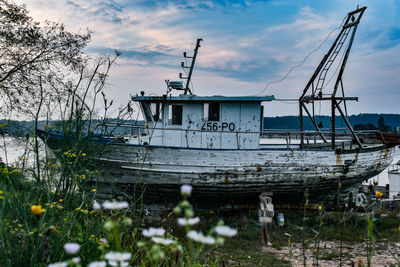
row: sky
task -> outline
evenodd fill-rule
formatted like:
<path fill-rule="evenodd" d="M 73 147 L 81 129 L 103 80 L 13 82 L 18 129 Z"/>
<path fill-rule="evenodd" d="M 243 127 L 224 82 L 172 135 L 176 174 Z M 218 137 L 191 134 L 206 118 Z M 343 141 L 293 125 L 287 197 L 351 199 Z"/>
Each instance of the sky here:
<path fill-rule="evenodd" d="M 112 53 L 117 50 L 123 53 L 111 71 L 108 87 L 108 96 L 120 105 L 126 104 L 129 95 L 135 95 L 144 90 L 146 94 L 165 95 L 166 88 L 165 79 L 179 80 L 180 65 L 185 51 L 192 55 L 197 37 L 204 40 L 199 51 L 192 79 L 192 88 L 195 95 L 273 95 L 278 99 L 298 99 L 310 77 L 338 33 L 336 29 L 324 43 L 328 35 L 341 24 L 345 15 L 359 5 L 368 7 L 361 20 L 343 78 L 346 96 L 358 96 L 360 101 L 348 104 L 348 114 L 369 113 L 400 113 L 400 1 L 390 0 L 359 1 L 345 0 L 330 1 L 306 0 L 286 1 L 236 0 L 232 1 L 216 0 L 158 0 L 14 0 L 19 4 L 25 4 L 36 21 L 50 20 L 64 23 L 67 30 L 84 33 L 88 29 L 93 31 L 92 40 L 85 51 L 92 55 Z M 265 105 L 265 116 L 299 115 L 297 102 L 276 101 Z M 293 70 L 281 83 L 270 83 L 282 79 L 292 67 L 300 64 L 306 58 L 304 64 Z M 317 108 L 317 114 L 326 114 L 326 107 Z M 305 58 L 311 52 L 322 44 L 321 48 Z M 332 81 L 328 86 L 334 86 Z"/>

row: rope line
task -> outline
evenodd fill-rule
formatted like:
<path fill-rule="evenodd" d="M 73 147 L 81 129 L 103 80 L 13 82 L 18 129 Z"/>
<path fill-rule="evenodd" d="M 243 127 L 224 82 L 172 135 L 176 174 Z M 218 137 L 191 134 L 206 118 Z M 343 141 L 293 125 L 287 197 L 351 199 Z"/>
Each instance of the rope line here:
<path fill-rule="evenodd" d="M 318 47 L 307 54 L 300 64 L 296 65 L 291 67 L 287 73 L 280 79 L 276 81 L 272 81 L 267 83 L 263 90 L 258 93 L 255 95 L 253 96 L 258 96 L 262 94 L 267 90 L 270 85 L 278 83 L 286 79 L 293 70 L 297 68 L 302 66 L 304 63 L 309 57 L 310 56 L 321 48 L 329 38 L 330 37 L 332 33 L 341 28 L 344 22 L 347 17 L 347 14 L 343 19 L 340 25 L 332 30 L 327 36 L 324 40 Z"/>

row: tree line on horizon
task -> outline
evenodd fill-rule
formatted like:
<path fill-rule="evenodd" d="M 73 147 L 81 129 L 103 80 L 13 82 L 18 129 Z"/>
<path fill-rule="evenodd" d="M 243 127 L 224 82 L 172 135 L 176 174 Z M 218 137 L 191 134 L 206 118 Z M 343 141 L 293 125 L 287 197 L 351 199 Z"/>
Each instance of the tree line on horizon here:
<path fill-rule="evenodd" d="M 383 132 L 396 131 L 400 126 L 400 114 L 382 114 L 372 113 L 370 114 L 364 114 L 352 115 L 348 118 L 354 130 L 379 130 Z M 298 116 L 278 116 L 274 117 L 264 117 L 264 129 L 278 129 L 297 130 L 299 126 L 299 120 Z M 24 121 L 6 120 L 2 120 L 0 120 L 0 124 L 7 123 L 8 125 L 6 132 L 7 134 L 21 136 L 25 135 L 32 131 L 35 127 L 35 121 Z M 321 129 L 329 129 L 331 124 L 330 123 L 330 116 L 316 116 L 316 120 Z M 308 117 L 304 117 L 304 129 L 307 130 L 316 130 L 315 129 Z M 47 124 L 57 125 L 58 121 L 38 121 L 38 128 L 44 129 Z M 336 124 L 337 128 L 347 128 L 341 117 L 337 116 L 336 119 Z M 141 120 L 136 121 L 134 120 L 127 120 L 126 123 L 131 124 L 144 125 L 145 122 Z M 123 127 L 120 132 L 118 129 L 114 134 L 123 134 Z"/>
<path fill-rule="evenodd" d="M 383 132 L 394 131 L 400 127 L 400 114 L 395 114 L 361 113 L 363 114 L 351 115 L 348 118 L 350 123 L 355 130 L 379 130 Z M 266 129 L 299 129 L 299 116 L 277 116 L 275 117 L 264 117 L 263 128 Z M 330 129 L 331 125 L 331 120 L 330 116 L 320 115 L 315 117 L 315 119 L 321 129 Z M 315 129 L 311 121 L 308 117 L 304 117 L 304 129 L 307 130 L 315 130 Z M 340 116 L 336 116 L 335 123 L 337 128 L 347 128 L 347 127 L 344 121 Z"/>

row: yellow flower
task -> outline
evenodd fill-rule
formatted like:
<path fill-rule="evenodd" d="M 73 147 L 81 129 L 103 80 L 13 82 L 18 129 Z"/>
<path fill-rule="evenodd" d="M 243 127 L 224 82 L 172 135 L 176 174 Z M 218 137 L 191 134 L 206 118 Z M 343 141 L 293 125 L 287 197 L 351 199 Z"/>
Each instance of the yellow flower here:
<path fill-rule="evenodd" d="M 3 194 L 5 192 L 1 190 L 0 189 L 0 194 Z"/>
<path fill-rule="evenodd" d="M 97 190 L 96 189 L 92 189 L 92 192 L 96 192 Z"/>
<path fill-rule="evenodd" d="M 47 210 L 45 209 L 43 209 L 41 205 L 32 205 L 31 208 L 31 212 L 35 215 L 40 215 Z"/>
<path fill-rule="evenodd" d="M 63 199 L 59 199 L 59 202 L 62 203 L 63 201 Z"/>
<path fill-rule="evenodd" d="M 379 198 L 383 196 L 383 193 L 382 193 L 378 191 L 376 191 L 376 197 Z"/>
<path fill-rule="evenodd" d="M 48 230 L 50 233 L 57 233 L 58 231 L 55 226 L 54 227 L 53 225 L 49 227 Z"/>
<path fill-rule="evenodd" d="M 48 124 L 44 125 L 44 127 L 47 131 L 48 130 L 55 128 L 57 126 L 51 125 L 46 125 Z"/>
<path fill-rule="evenodd" d="M 320 205 L 319 204 L 318 208 L 321 212 L 322 209 L 322 206 Z"/>
<path fill-rule="evenodd" d="M 82 157 L 86 157 L 86 153 L 82 153 L 82 155 L 81 153 Z"/>
<path fill-rule="evenodd" d="M 317 253 L 318 251 L 317 247 L 316 249 L 315 247 L 314 253 Z"/>

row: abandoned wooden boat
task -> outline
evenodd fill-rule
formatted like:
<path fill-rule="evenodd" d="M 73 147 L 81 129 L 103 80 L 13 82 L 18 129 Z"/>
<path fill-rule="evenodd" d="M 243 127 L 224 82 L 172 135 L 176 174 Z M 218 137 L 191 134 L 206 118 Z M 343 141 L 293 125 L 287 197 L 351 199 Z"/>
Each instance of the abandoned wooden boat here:
<path fill-rule="evenodd" d="M 357 26 L 366 7 L 349 13 L 340 32 L 329 51 L 314 73 L 299 99 L 300 113 L 300 130 L 291 132 L 264 130 L 269 125 L 263 125 L 264 108 L 262 102 L 268 110 L 268 102 L 275 100 L 274 96 L 194 96 L 189 88 L 190 80 L 201 39 L 198 39 L 187 78 L 180 76 L 187 83 L 167 81 L 167 94 L 160 96 L 148 96 L 143 92 L 138 96 L 133 97 L 140 105 L 146 125 L 122 125 L 131 129 L 131 134 L 127 135 L 115 142 L 109 142 L 103 152 L 96 157 L 97 166 L 101 173 L 90 181 L 99 185 L 99 192 L 114 194 L 119 190 L 130 193 L 139 188 L 145 189 L 145 199 L 162 199 L 166 201 L 179 196 L 178 191 L 181 184 L 191 184 L 194 188 L 193 197 L 203 201 L 240 203 L 256 200 L 260 192 L 274 192 L 273 201 L 294 201 L 302 199 L 306 190 L 311 199 L 332 198 L 337 194 L 358 186 L 361 182 L 382 172 L 392 161 L 393 147 L 400 142 L 385 143 L 385 139 L 368 138 L 369 133 L 355 133 L 340 106 L 358 98 L 339 96 L 338 91 L 343 93 L 342 75 L 354 37 Z M 332 124 L 329 132 L 319 128 L 314 116 L 307 106 L 327 99 L 332 106 Z M 342 49 L 347 44 L 332 93 L 326 93 L 324 81 L 328 71 Z M 335 128 L 335 113 L 337 109 L 348 126 L 347 131 L 341 132 Z M 303 114 L 304 110 L 315 127 L 315 132 L 303 130 Z M 50 147 L 56 148 L 58 143 L 51 133 L 44 139 Z M 174 90 L 182 90 L 183 94 L 174 96 L 170 93 Z"/>

